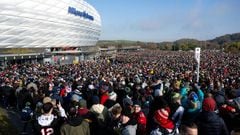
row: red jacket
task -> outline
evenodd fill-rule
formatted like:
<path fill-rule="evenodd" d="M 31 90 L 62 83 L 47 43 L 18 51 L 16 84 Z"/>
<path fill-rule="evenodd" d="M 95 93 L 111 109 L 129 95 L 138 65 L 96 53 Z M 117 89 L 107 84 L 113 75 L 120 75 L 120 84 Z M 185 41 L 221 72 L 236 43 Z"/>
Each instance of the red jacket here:
<path fill-rule="evenodd" d="M 100 100 L 100 104 L 104 105 L 105 103 L 109 98 L 109 97 L 107 93 L 103 93 L 105 94 L 101 95 Z"/>
<path fill-rule="evenodd" d="M 133 113 L 133 119 L 137 120 L 138 127 L 137 128 L 137 134 L 140 135 L 146 135 L 146 128 L 147 120 L 145 114 L 141 111 L 137 113 Z"/>

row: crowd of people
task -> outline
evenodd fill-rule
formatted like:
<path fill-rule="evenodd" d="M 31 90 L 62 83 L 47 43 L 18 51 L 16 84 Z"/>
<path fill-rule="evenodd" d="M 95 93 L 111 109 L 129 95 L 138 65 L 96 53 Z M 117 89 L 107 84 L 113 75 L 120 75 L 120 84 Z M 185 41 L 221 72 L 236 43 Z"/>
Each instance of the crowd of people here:
<path fill-rule="evenodd" d="M 222 135 L 239 134 L 240 126 L 240 54 L 231 54 L 215 51 L 203 51 L 201 55 L 199 82 L 196 82 L 197 78 L 196 63 L 193 52 L 179 52 L 163 51 L 143 50 L 145 51 L 127 52 L 119 52 L 115 59 L 99 59 L 92 61 L 83 61 L 78 64 L 68 65 L 51 64 L 47 63 L 43 64 L 38 63 L 30 64 L 18 64 L 8 65 L 1 67 L 0 76 L 0 86 L 1 105 L 5 108 L 15 107 L 20 111 L 20 115 L 23 123 L 23 132 L 27 132 L 26 128 L 31 128 L 31 134 L 42 135 L 121 135 L 172 135 L 176 134 L 197 135 Z"/>

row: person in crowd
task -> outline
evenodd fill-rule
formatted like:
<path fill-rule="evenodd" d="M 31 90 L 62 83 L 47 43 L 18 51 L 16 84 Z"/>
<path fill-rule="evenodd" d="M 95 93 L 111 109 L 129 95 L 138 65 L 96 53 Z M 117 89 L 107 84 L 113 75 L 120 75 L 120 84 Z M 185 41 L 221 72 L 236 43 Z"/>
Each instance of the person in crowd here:
<path fill-rule="evenodd" d="M 22 109 L 20 116 L 21 116 L 21 119 L 23 123 L 23 129 L 22 134 L 27 133 L 26 130 L 29 124 L 31 124 L 32 117 L 33 115 L 33 111 L 30 106 L 31 104 L 32 103 L 28 102 L 24 105 L 26 106 Z"/>
<path fill-rule="evenodd" d="M 78 115 L 82 116 L 84 118 L 89 118 L 89 109 L 87 107 L 87 103 L 85 99 L 81 99 L 79 102 L 79 106 L 77 111 L 78 113 Z"/>
<path fill-rule="evenodd" d="M 107 84 L 103 84 L 100 89 L 100 104 L 103 104 L 103 106 L 108 99 L 109 99 L 109 95 L 108 90 L 109 92 L 109 86 Z"/>
<path fill-rule="evenodd" d="M 157 134 L 155 135 L 166 134 L 174 134 L 175 132 L 175 124 L 169 117 L 170 112 L 170 108 L 168 107 L 164 108 L 161 108 L 156 111 L 155 112 L 154 117 L 154 121 L 158 124 L 156 128 L 153 130 L 152 130 L 151 134 L 153 135 Z"/>
<path fill-rule="evenodd" d="M 194 122 L 196 118 L 199 114 L 201 110 L 201 102 L 199 100 L 199 96 L 195 93 L 197 92 L 192 91 L 188 96 L 187 105 L 187 107 L 185 107 L 184 116 L 183 114 L 183 119 L 185 123 L 189 123 Z"/>
<path fill-rule="evenodd" d="M 145 114 L 142 112 L 141 107 L 141 102 L 137 100 L 137 101 L 134 102 L 133 107 L 133 116 L 132 118 L 137 120 L 137 135 L 146 135 L 146 126 L 147 120 Z"/>
<path fill-rule="evenodd" d="M 108 113 L 108 110 L 104 105 L 100 104 L 100 100 L 98 96 L 93 96 L 92 98 L 92 102 L 93 104 L 91 108 L 90 107 L 91 117 L 90 115 L 92 123 L 91 124 L 91 131 L 94 131 L 90 134 L 97 135 L 102 135 L 106 134 L 106 121 Z"/>
<path fill-rule="evenodd" d="M 35 130 L 34 133 L 37 135 L 45 135 L 47 134 L 58 135 L 60 134 L 59 129 L 60 125 L 63 123 L 65 116 L 66 118 L 65 110 L 60 106 L 62 105 L 58 104 L 58 107 L 60 111 L 60 116 L 55 116 L 57 115 L 52 114 L 53 108 L 53 104 L 50 102 L 46 102 L 48 103 L 43 104 L 42 111 L 43 109 L 43 114 L 37 118 L 38 119 L 34 122 L 34 126 Z"/>
<path fill-rule="evenodd" d="M 198 135 L 198 128 L 196 124 L 194 123 L 186 123 L 188 124 L 181 125 L 180 131 L 180 135 Z"/>
<path fill-rule="evenodd" d="M 106 134 L 116 135 L 120 135 L 121 133 L 121 127 L 120 129 L 121 123 L 121 119 L 122 107 L 120 105 L 116 105 L 115 107 L 114 105 L 110 111 L 109 116 L 108 116 L 106 121 L 107 125 L 107 129 L 108 133 Z"/>
<path fill-rule="evenodd" d="M 61 126 L 60 130 L 60 134 L 63 135 L 80 135 L 78 134 L 85 135 L 90 135 L 90 132 L 89 123 L 83 119 L 84 118 L 79 115 L 78 116 L 77 110 L 75 106 L 71 106 L 73 107 L 70 107 L 68 113 L 68 117 L 65 123 Z"/>
<path fill-rule="evenodd" d="M 136 120 L 132 118 L 132 115 L 131 110 L 127 109 L 125 110 L 123 110 L 121 118 L 121 129 L 122 127 L 121 131 L 121 135 L 138 135 L 136 134 L 137 130 L 137 122 Z"/>
<path fill-rule="evenodd" d="M 173 112 L 172 117 L 171 119 L 175 122 L 176 128 L 176 132 L 179 133 L 178 128 L 180 127 L 182 120 L 182 119 L 184 112 L 184 108 L 181 104 L 181 97 L 179 93 L 174 93 L 173 98 L 172 96 L 172 101 L 173 105 L 172 103 L 173 108 L 172 106 Z"/>
<path fill-rule="evenodd" d="M 226 125 L 222 118 L 217 115 L 215 111 L 216 107 L 216 103 L 214 99 L 211 97 L 207 97 L 209 98 L 205 98 L 203 102 L 203 109 L 199 116 L 197 121 L 198 127 L 198 131 L 199 135 L 228 135 L 229 133 Z"/>
<path fill-rule="evenodd" d="M 107 110 L 111 111 L 114 106 L 120 104 L 123 110 L 129 109 L 132 113 L 133 107 L 133 101 L 138 100 L 143 103 L 142 110 L 147 118 L 147 134 L 150 134 L 157 124 L 153 119 L 156 111 L 163 108 L 170 107 L 169 119 L 177 126 L 179 126 L 198 121 L 197 116 L 203 107 L 202 102 L 205 96 L 207 99 L 209 92 L 217 103 L 215 110 L 224 119 L 229 131 L 234 130 L 238 127 L 239 123 L 240 98 L 240 66 L 239 62 L 240 54 L 234 54 L 209 50 L 202 51 L 201 60 L 201 68 L 199 76 L 199 81 L 196 86 L 196 63 L 191 52 L 181 51 L 177 52 L 154 50 L 143 50 L 145 51 L 125 52 L 117 52 L 115 60 L 110 60 L 103 58 L 99 58 L 94 61 L 81 61 L 81 63 L 68 65 L 32 63 L 10 64 L 4 65 L 0 70 L 0 86 L 1 105 L 6 109 L 17 105 L 19 113 L 25 107 L 25 103 L 30 102 L 32 110 L 37 110 L 34 113 L 34 123 L 43 115 L 40 110 L 44 110 L 43 106 L 47 103 L 46 98 L 53 104 L 53 110 L 51 114 L 60 120 L 61 112 L 58 107 L 58 102 L 60 102 L 65 110 L 69 110 L 72 104 L 79 106 L 81 99 L 86 100 L 88 106 L 79 112 L 83 115 L 87 109 L 90 110 L 88 120 L 90 124 L 90 130 L 92 135 L 101 133 L 108 126 L 105 121 L 102 128 L 92 128 L 101 123 L 102 118 L 106 119 L 109 117 Z M 181 97 L 181 104 L 172 105 L 172 92 L 180 93 Z M 178 116 L 180 116 L 177 110 L 180 105 L 184 108 L 184 115 L 180 122 Z M 98 104 L 91 102 L 95 94 L 100 98 Z M 107 93 L 101 93 L 101 87 L 103 84 L 110 87 L 102 89 L 107 91 Z M 213 114 L 205 111 L 199 114 Z M 191 116 L 188 120 L 184 116 Z M 43 105 L 37 105 L 40 101 Z M 79 97 L 73 96 L 75 93 Z M 97 105 L 102 102 L 102 106 Z M 22 89 L 18 89 L 20 85 Z M 208 123 L 204 125 L 212 125 Z M 72 100 L 77 101 L 73 103 Z M 91 108 L 94 104 L 96 106 Z M 185 115 L 188 113 L 192 115 Z"/>

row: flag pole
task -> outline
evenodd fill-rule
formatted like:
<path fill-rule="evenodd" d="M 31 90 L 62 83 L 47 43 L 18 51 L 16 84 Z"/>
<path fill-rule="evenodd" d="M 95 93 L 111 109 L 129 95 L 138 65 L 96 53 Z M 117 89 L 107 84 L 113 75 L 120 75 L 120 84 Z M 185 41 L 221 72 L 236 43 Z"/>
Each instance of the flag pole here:
<path fill-rule="evenodd" d="M 200 64 L 200 54 L 201 48 L 195 48 L 195 59 L 197 63 L 197 80 L 196 80 L 198 84 L 199 80 L 199 76 Z"/>

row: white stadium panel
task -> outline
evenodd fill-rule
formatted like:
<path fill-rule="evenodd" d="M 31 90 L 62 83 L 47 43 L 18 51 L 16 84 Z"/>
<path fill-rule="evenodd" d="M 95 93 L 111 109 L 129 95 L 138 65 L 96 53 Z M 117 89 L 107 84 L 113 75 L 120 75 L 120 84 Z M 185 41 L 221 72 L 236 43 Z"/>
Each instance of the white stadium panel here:
<path fill-rule="evenodd" d="M 83 0 L 0 0 L 0 48 L 17 48 L 21 47 L 25 48 L 46 47 L 58 47 L 69 46 L 73 47 L 88 46 L 94 46 L 98 40 L 100 35 L 101 29 L 101 19 L 99 13 L 93 7 Z"/>

